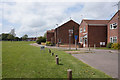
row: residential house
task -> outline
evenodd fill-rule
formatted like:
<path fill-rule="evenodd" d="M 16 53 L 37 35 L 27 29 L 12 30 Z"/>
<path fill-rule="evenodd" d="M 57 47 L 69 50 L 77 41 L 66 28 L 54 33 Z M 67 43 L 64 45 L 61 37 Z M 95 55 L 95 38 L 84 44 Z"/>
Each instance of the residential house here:
<path fill-rule="evenodd" d="M 80 25 L 79 30 L 79 43 L 80 43 L 82 47 L 88 47 L 88 46 L 92 47 L 96 46 L 97 47 L 105 47 L 107 43 L 107 25 L 109 20 L 87 20 L 83 19 Z"/>

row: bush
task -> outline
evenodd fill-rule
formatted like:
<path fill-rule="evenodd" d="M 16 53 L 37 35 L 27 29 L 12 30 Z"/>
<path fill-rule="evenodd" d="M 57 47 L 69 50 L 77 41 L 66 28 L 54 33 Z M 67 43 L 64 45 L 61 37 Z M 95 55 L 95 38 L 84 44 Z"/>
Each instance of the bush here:
<path fill-rule="evenodd" d="M 106 47 L 109 48 L 111 48 L 113 43 L 108 43 Z"/>
<path fill-rule="evenodd" d="M 49 40 L 47 43 L 46 41 L 46 46 L 54 46 L 55 44 L 50 42 Z"/>
<path fill-rule="evenodd" d="M 39 44 L 41 44 L 41 42 L 46 42 L 46 38 L 41 36 L 40 38 L 39 36 L 36 42 Z"/>
<path fill-rule="evenodd" d="M 47 43 L 46 41 L 46 46 L 51 46 L 51 42 L 49 40 Z"/>
<path fill-rule="evenodd" d="M 118 43 L 114 43 L 113 45 L 112 43 L 112 48 L 115 49 L 120 49 L 120 44 Z"/>
<path fill-rule="evenodd" d="M 39 38 L 36 42 L 37 44 L 41 44 L 41 40 Z"/>

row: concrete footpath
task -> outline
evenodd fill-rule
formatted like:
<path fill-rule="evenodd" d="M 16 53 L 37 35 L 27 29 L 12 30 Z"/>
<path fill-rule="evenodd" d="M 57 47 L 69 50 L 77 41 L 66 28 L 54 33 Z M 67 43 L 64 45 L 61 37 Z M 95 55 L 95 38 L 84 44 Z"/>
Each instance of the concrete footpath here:
<path fill-rule="evenodd" d="M 73 56 L 87 64 L 97 69 L 98 69 L 103 72 L 109 75 L 114 78 L 118 78 L 118 53 L 110 53 L 105 51 L 99 50 L 101 51 L 95 51 L 95 53 L 91 53 L 81 54 L 72 54 L 72 56 Z"/>

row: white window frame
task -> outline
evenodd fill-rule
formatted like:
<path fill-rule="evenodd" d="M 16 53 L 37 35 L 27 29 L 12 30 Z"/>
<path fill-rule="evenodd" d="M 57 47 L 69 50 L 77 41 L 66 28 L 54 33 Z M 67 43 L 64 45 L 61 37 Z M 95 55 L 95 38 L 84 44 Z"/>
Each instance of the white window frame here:
<path fill-rule="evenodd" d="M 80 37 L 80 43 L 82 43 L 82 37 Z"/>
<path fill-rule="evenodd" d="M 117 43 L 117 36 L 112 36 L 114 37 L 110 37 L 110 42 L 113 43 Z"/>
<path fill-rule="evenodd" d="M 113 43 L 117 43 L 117 36 L 116 36 L 114 37 L 113 38 Z"/>
<path fill-rule="evenodd" d="M 117 29 L 117 27 L 116 28 L 114 28 L 114 26 L 117 26 L 117 23 L 112 23 L 112 24 L 110 24 L 110 29 Z M 116 25 L 113 25 L 116 24 Z"/>
<path fill-rule="evenodd" d="M 82 28 L 80 28 L 80 33 L 82 33 Z"/>
<path fill-rule="evenodd" d="M 85 32 L 86 31 L 86 27 L 85 25 L 83 31 Z"/>

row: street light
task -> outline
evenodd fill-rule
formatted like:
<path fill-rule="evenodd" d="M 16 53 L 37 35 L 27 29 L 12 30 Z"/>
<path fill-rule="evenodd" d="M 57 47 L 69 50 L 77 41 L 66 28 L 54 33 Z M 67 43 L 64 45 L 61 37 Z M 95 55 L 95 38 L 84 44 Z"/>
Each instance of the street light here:
<path fill-rule="evenodd" d="M 73 33 L 73 29 L 69 29 L 69 49 L 71 49 L 71 37 Z"/>
<path fill-rule="evenodd" d="M 59 48 L 59 44 L 58 33 L 58 28 L 57 30 L 57 35 L 56 42 L 57 40 L 57 45 Z M 57 26 L 58 27 L 58 24 L 56 24 Z"/>

